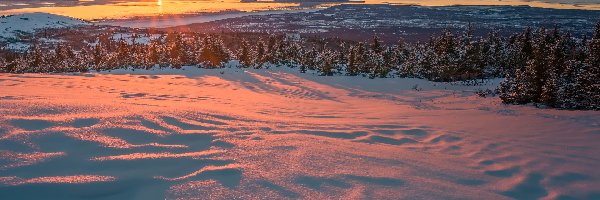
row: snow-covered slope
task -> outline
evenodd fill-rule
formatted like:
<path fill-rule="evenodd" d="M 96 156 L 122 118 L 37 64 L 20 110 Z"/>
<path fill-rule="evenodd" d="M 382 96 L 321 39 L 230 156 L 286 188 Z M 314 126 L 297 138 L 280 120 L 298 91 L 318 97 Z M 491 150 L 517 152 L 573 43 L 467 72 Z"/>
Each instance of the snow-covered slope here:
<path fill-rule="evenodd" d="M 417 79 L 370 79 L 359 77 L 326 77 L 298 73 L 297 69 L 275 68 L 255 70 L 233 68 L 208 70 L 188 67 L 181 70 L 118 70 L 110 72 L 67 75 L 37 74 L 0 74 L 0 197 L 6 199 L 314 199 L 600 199 L 600 113 L 596 111 L 567 111 L 504 105 L 496 98 L 480 98 L 473 94 L 474 90 L 497 86 L 498 79 L 479 86 L 438 83 Z"/>
<path fill-rule="evenodd" d="M 45 13 L 28 13 L 26 14 L 22 14 L 6 16 L 0 18 L 0 41 L 4 39 L 16 37 L 19 33 L 30 33 L 38 29 L 51 28 L 58 28 L 69 27 L 88 24 L 89 23 L 80 20 L 68 17 L 57 15 Z"/>

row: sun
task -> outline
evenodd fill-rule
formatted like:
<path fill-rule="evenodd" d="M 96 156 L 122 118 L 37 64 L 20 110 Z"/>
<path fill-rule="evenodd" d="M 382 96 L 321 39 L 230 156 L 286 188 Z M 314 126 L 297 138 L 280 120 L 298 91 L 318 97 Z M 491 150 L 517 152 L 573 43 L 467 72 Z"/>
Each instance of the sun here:
<path fill-rule="evenodd" d="M 158 6 L 162 6 L 162 2 L 163 4 L 162 0 L 157 0 L 157 4 Z"/>

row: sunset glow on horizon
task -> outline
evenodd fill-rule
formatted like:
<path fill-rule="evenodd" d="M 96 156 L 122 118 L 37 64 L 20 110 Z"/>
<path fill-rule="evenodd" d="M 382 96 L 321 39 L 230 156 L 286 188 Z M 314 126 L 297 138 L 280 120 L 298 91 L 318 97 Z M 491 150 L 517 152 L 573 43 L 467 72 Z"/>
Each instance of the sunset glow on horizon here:
<path fill-rule="evenodd" d="M 314 4 L 307 6 L 300 3 L 291 1 L 281 2 L 269 1 L 247 2 L 243 2 L 236 0 L 212 1 L 214 0 L 204 1 L 188 0 L 184 1 L 176 0 L 141 0 L 141 1 L 119 2 L 121 1 L 92 4 L 78 5 L 68 5 L 62 6 L 55 3 L 40 4 L 39 6 L 29 6 L 21 7 L 27 4 L 20 3 L 0 5 L 0 14 L 14 14 L 38 12 L 43 12 L 73 17 L 88 20 L 111 19 L 118 19 L 162 15 L 192 14 L 195 13 L 210 13 L 226 11 L 255 11 L 274 10 L 305 9 L 314 8 Z M 423 1 L 419 0 L 366 0 L 364 4 L 394 4 L 411 5 L 434 6 L 467 5 L 507 5 L 511 6 L 522 5 L 545 8 L 570 9 L 579 9 L 600 10 L 600 5 L 592 3 L 584 3 L 580 4 L 572 3 L 555 3 L 539 1 L 509 0 L 482 0 L 478 1 L 462 0 L 451 1 L 439 0 L 427 0 Z M 329 3 L 330 5 L 322 4 L 317 7 L 324 7 L 339 4 L 341 3 Z M 20 7 L 13 8 L 9 5 L 20 5 Z"/>

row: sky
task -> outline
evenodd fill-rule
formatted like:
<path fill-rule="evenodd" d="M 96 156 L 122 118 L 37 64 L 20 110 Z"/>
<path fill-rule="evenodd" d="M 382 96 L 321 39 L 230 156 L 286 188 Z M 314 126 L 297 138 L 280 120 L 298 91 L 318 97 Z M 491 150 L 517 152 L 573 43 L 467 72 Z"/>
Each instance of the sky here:
<path fill-rule="evenodd" d="M 281 10 L 314 8 L 315 4 L 291 3 L 281 3 L 271 2 L 274 0 L 259 0 L 262 2 L 247 3 L 243 3 L 238 0 L 124 0 L 4 0 L 0 2 L 0 14 L 14 14 L 34 12 L 44 12 L 62 15 L 89 20 L 108 19 L 117 19 L 144 16 L 151 16 L 176 14 L 202 13 L 228 11 L 232 10 L 241 11 L 250 11 Z M 541 0 L 537 1 L 525 0 L 365 0 L 365 3 L 371 3 L 380 4 L 384 3 L 399 4 L 415 4 L 429 6 L 462 5 L 527 5 L 537 7 L 569 9 L 593 9 L 600 10 L 600 0 Z M 321 7 L 335 4 L 330 4 L 317 5 Z"/>

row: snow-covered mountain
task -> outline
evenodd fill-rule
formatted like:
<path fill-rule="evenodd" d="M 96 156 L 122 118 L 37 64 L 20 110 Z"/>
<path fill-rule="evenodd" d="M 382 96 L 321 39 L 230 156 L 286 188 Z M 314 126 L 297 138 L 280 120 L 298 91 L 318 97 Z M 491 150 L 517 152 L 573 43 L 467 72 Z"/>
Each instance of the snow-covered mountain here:
<path fill-rule="evenodd" d="M 88 23 L 84 21 L 64 16 L 45 13 L 26 13 L 28 14 L 23 14 L 4 16 L 0 16 L 0 41 L 5 40 L 11 38 L 15 38 L 18 34 L 27 33 L 31 33 L 36 30 L 48 28 L 59 28 L 77 26 L 83 25 L 87 25 Z"/>

